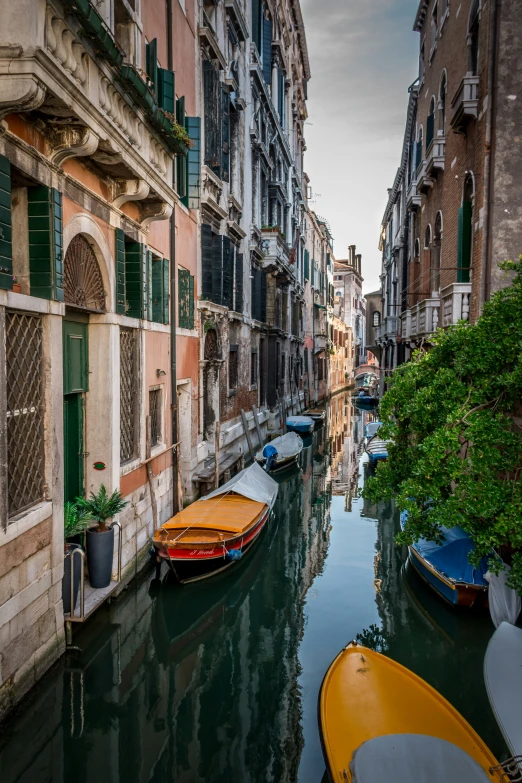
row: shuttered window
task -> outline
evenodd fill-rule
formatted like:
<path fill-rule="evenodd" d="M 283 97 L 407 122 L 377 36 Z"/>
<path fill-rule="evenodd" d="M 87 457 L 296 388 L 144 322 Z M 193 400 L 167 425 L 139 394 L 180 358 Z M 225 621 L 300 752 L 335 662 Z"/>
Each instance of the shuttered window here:
<path fill-rule="evenodd" d="M 278 67 L 278 111 L 281 125 L 284 129 L 285 125 L 285 79 L 284 74 L 280 67 Z"/>
<path fill-rule="evenodd" d="M 201 121 L 199 117 L 186 117 L 185 123 L 188 134 L 194 145 L 189 148 L 186 158 L 183 156 L 178 156 L 178 160 L 183 159 L 186 163 L 186 180 L 185 193 L 181 200 L 188 209 L 198 209 L 200 205 L 201 184 Z"/>
<path fill-rule="evenodd" d="M 235 299 L 234 310 L 239 313 L 243 313 L 243 277 L 244 273 L 243 266 L 243 254 L 238 252 L 236 248 L 235 255 Z"/>
<path fill-rule="evenodd" d="M 203 64 L 204 100 L 204 116 L 205 134 L 204 163 L 214 170 L 220 166 L 220 151 L 219 147 L 220 127 L 220 89 L 219 74 L 212 62 L 204 59 Z"/>
<path fill-rule="evenodd" d="M 179 328 L 194 329 L 194 278 L 188 270 L 178 269 L 178 324 Z"/>
<path fill-rule="evenodd" d="M 169 275 L 170 265 L 168 259 L 161 258 L 150 254 L 150 289 L 149 300 L 151 308 L 150 320 L 158 323 L 169 324 Z"/>
<path fill-rule="evenodd" d="M 230 178 L 230 94 L 227 86 L 222 85 L 221 90 L 221 160 L 220 171 L 216 172 L 224 182 L 229 182 Z"/>
<path fill-rule="evenodd" d="M 125 267 L 126 289 L 126 314 L 131 317 L 142 319 L 146 319 L 148 315 L 147 272 L 147 253 L 145 245 L 137 242 L 128 242 L 125 247 Z"/>
<path fill-rule="evenodd" d="M 125 277 L 125 237 L 122 229 L 117 228 L 115 232 L 116 254 L 116 313 L 121 314 L 125 314 L 126 310 Z"/>
<path fill-rule="evenodd" d="M 158 80 L 157 47 L 157 39 L 153 39 L 151 42 L 146 44 L 146 71 L 149 78 L 153 84 L 153 88 L 156 94 L 158 89 Z"/>
<path fill-rule="evenodd" d="M 310 256 L 309 251 L 305 249 L 304 252 L 304 275 L 305 279 L 310 279 Z"/>
<path fill-rule="evenodd" d="M 263 18 L 263 29 L 262 56 L 263 76 L 266 83 L 271 85 L 272 57 L 272 21 L 269 19 Z"/>
<path fill-rule="evenodd" d="M 0 155 L 0 288 L 5 289 L 12 289 L 12 231 L 11 208 L 11 168 L 10 161 L 4 156 Z"/>
<path fill-rule="evenodd" d="M 45 186 L 28 187 L 28 225 L 30 281 L 31 295 L 64 302 L 63 259 L 63 232 L 62 199 L 61 195 L 56 189 L 52 189 Z"/>
<path fill-rule="evenodd" d="M 158 89 L 157 94 L 158 102 L 158 106 L 169 113 L 174 114 L 176 101 L 175 98 L 175 73 L 169 70 L 160 68 L 158 70 Z"/>
<path fill-rule="evenodd" d="M 261 53 L 262 21 L 262 0 L 252 0 L 252 38 L 257 47 L 259 53 Z"/>
<path fill-rule="evenodd" d="M 466 283 L 470 281 L 471 252 L 472 238 L 472 205 L 470 201 L 465 201 L 459 210 L 458 229 L 458 263 L 457 282 Z"/>
<path fill-rule="evenodd" d="M 229 389 L 233 390 L 237 389 L 238 385 L 238 345 L 229 345 Z"/>
<path fill-rule="evenodd" d="M 252 318 L 258 321 L 266 322 L 266 274 L 264 270 L 259 269 L 256 267 L 252 267 L 252 287 L 251 296 Z"/>

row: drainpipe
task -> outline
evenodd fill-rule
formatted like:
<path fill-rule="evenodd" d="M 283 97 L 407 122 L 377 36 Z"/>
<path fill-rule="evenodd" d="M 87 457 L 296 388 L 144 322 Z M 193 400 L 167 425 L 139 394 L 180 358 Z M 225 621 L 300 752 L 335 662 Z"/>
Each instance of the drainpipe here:
<path fill-rule="evenodd" d="M 479 312 L 481 313 L 484 305 L 490 295 L 490 285 L 492 245 L 492 213 L 494 192 L 493 171 L 494 157 L 493 153 L 496 125 L 496 105 L 497 101 L 496 88 L 496 81 L 498 65 L 498 25 L 500 0 L 495 0 L 491 4 L 489 40 L 489 55 L 487 84 L 488 98 L 485 145 L 486 146 L 484 186 L 485 190 L 484 210 L 484 234 L 481 257 L 481 274 Z"/>
<path fill-rule="evenodd" d="M 170 221 L 170 309 L 171 365 L 170 371 L 171 391 L 171 429 L 172 445 L 173 501 L 172 511 L 174 516 L 179 510 L 179 494 L 178 490 L 179 470 L 179 455 L 178 420 L 177 389 L 176 326 L 177 307 L 176 250 L 176 201 L 174 205 Z M 166 0 L 167 20 L 167 57 L 169 70 L 173 71 L 173 25 L 172 0 Z M 175 157 L 172 164 L 175 165 Z"/>

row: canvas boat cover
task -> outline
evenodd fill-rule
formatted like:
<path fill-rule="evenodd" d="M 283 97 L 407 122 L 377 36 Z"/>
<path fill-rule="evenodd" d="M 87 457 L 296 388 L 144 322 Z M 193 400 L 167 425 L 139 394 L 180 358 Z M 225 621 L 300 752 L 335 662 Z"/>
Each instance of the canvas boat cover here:
<path fill-rule="evenodd" d="M 306 416 L 295 416 L 287 418 L 287 425 L 294 426 L 298 425 L 302 425 L 309 426 L 315 422 L 310 417 Z"/>
<path fill-rule="evenodd" d="M 411 734 L 396 734 L 380 736 L 363 743 L 354 753 L 350 766 L 354 783 L 374 783 L 378 781 L 396 781 L 402 783 L 477 783 L 485 783 L 491 779 L 486 772 L 474 759 L 458 746 L 434 736 Z"/>
<path fill-rule="evenodd" d="M 509 565 L 504 564 L 504 568 L 498 575 L 489 571 L 485 574 L 485 578 L 489 584 L 489 605 L 491 617 L 496 628 L 504 621 L 515 624 L 522 608 L 522 603 L 521 598 L 518 593 L 507 585 L 507 580 L 511 569 Z"/>
<path fill-rule="evenodd" d="M 220 531 L 233 534 L 241 534 L 248 530 L 260 517 L 266 507 L 265 503 L 251 500 L 235 494 L 224 495 L 208 500 L 208 496 L 201 500 L 191 504 L 162 525 L 160 531 L 182 531 L 193 530 Z M 163 541 L 163 537 L 159 531 L 154 540 Z"/>
<path fill-rule="evenodd" d="M 277 452 L 277 462 L 284 460 L 297 455 L 303 450 L 303 442 L 300 436 L 294 432 L 290 432 L 278 437 L 271 441 L 269 445 L 274 447 Z M 263 450 L 259 450 L 255 459 L 264 460 Z"/>
<path fill-rule="evenodd" d="M 484 678 L 489 700 L 499 727 L 513 756 L 522 755 L 522 720 L 521 716 L 522 694 L 522 629 L 503 621 L 491 638 L 486 651 L 484 662 Z"/>
<path fill-rule="evenodd" d="M 468 554 L 474 550 L 474 543 L 466 532 L 458 526 L 450 529 L 444 527 L 440 528 L 444 534 L 445 540 L 442 544 L 432 541 L 421 539 L 413 545 L 414 549 L 437 570 L 448 578 L 460 583 L 473 584 L 483 586 L 487 586 L 485 575 L 488 569 L 488 558 L 483 558 L 478 568 L 470 564 Z M 401 512 L 401 525 L 403 526 L 407 519 L 407 512 Z"/>
<path fill-rule="evenodd" d="M 375 455 L 379 455 L 388 454 L 388 442 L 374 437 L 367 443 L 366 450 L 369 454 Z"/>
<path fill-rule="evenodd" d="M 277 497 L 278 489 L 278 485 L 256 462 L 232 478 L 229 482 L 210 493 L 197 503 L 224 495 L 226 495 L 231 492 L 249 499 L 263 503 L 272 508 Z"/>

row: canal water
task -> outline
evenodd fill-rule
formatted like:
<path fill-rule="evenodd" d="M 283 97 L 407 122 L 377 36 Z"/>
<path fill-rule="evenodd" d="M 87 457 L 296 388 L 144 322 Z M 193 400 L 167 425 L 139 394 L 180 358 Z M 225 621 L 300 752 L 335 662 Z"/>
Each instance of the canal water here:
<path fill-rule="evenodd" d="M 41 681 L 7 723 L 0 727 L 0 781 L 8 783 L 321 783 L 324 767 L 317 724 L 317 700 L 321 681 L 330 662 L 347 642 L 355 638 L 413 669 L 447 697 L 465 716 L 497 755 L 505 750 L 486 697 L 482 673 L 484 651 L 493 629 L 489 616 L 459 614 L 442 604 L 405 565 L 405 553 L 393 543 L 399 516 L 391 503 L 376 507 L 358 497 L 368 471 L 363 449 L 363 427 L 371 415 L 353 408 L 350 396 L 340 395 L 330 402 L 327 421 L 303 452 L 302 472 L 281 478 L 274 520 L 253 551 L 226 575 L 181 589 L 165 575 L 159 582 L 151 572 L 137 581 L 115 602 L 105 607 L 73 638 L 78 650 L 67 654 Z"/>

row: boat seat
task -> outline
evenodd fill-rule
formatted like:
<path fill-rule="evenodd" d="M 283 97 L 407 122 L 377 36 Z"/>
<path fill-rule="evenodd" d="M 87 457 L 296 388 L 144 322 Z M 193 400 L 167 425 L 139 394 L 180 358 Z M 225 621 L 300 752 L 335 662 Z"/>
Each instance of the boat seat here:
<path fill-rule="evenodd" d="M 374 783 L 378 781 L 387 781 L 391 783 L 466 783 L 485 783 L 491 780 L 484 769 L 470 756 L 459 747 L 445 740 L 426 735 L 408 734 L 398 734 L 380 736 L 363 743 L 354 753 L 350 766 L 354 783 Z"/>

